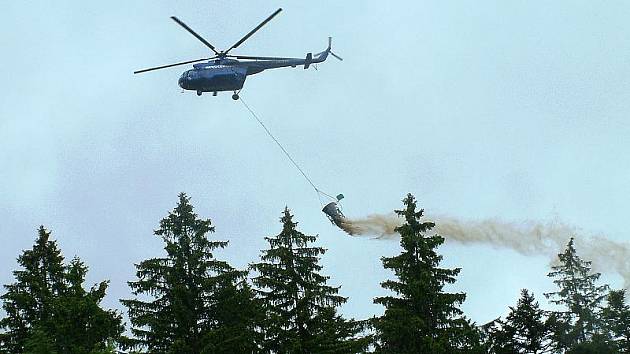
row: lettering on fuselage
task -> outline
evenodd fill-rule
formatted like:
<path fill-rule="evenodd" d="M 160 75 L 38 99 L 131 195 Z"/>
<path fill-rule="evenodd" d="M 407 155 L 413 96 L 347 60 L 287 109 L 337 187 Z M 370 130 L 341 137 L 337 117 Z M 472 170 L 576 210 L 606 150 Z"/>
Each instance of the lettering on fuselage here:
<path fill-rule="evenodd" d="M 212 65 L 212 64 L 210 65 L 201 67 L 201 66 L 197 68 L 197 70 L 216 69 L 222 69 L 226 68 L 235 69 L 235 67 L 234 66 L 224 65 Z"/>

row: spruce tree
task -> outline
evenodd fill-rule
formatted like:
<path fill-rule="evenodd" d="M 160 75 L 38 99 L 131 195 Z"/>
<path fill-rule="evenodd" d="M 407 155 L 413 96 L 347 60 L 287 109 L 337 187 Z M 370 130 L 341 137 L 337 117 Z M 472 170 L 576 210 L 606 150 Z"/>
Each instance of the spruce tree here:
<path fill-rule="evenodd" d="M 564 252 L 558 255 L 559 259 L 559 264 L 552 266 L 552 271 L 548 275 L 558 287 L 558 291 L 544 294 L 552 303 L 561 306 L 561 310 L 552 312 L 551 319 L 554 343 L 556 351 L 562 351 L 570 349 L 580 344 L 593 341 L 598 342 L 604 341 L 606 335 L 601 318 L 600 305 L 606 296 L 608 285 L 596 285 L 601 273 L 591 272 L 591 262 L 583 260 L 578 256 L 574 247 L 574 239 L 571 238 Z"/>
<path fill-rule="evenodd" d="M 489 331 L 490 352 L 497 354 L 510 354 L 525 353 L 532 354 L 545 353 L 550 345 L 549 340 L 549 327 L 545 319 L 545 314 L 532 294 L 531 295 L 526 289 L 522 289 L 516 308 L 510 307 L 510 311 L 505 320 L 496 320 Z"/>
<path fill-rule="evenodd" d="M 357 337 L 362 328 L 361 323 L 345 319 L 337 313 L 336 308 L 348 300 L 339 295 L 339 287 L 333 287 L 326 284 L 329 277 L 319 274 L 322 267 L 319 263 L 320 256 L 325 253 L 325 249 L 311 245 L 318 237 L 306 235 L 296 229 L 297 224 L 290 212 L 286 207 L 281 220 L 282 230 L 278 235 L 266 238 L 270 248 L 262 252 L 261 261 L 250 267 L 259 273 L 253 280 L 264 306 L 266 318 L 262 326 L 265 339 L 262 353 L 357 353 L 366 349 L 367 339 Z"/>
<path fill-rule="evenodd" d="M 110 346 L 112 339 L 118 338 L 124 330 L 121 315 L 114 311 L 101 309 L 100 305 L 106 294 L 108 282 L 104 281 L 91 287 L 87 292 L 83 286 L 88 268 L 80 259 L 75 257 L 66 268 L 66 288 L 63 295 L 55 299 L 53 309 L 53 318 L 57 319 L 52 323 L 52 330 L 55 335 L 55 343 L 60 353 L 77 354 L 103 352 Z"/>
<path fill-rule="evenodd" d="M 616 291 L 611 291 L 607 297 L 607 303 L 602 312 L 602 317 L 607 329 L 610 333 L 616 348 L 619 353 L 630 353 L 630 306 L 624 302 L 625 294 L 625 290 L 618 290 Z"/>
<path fill-rule="evenodd" d="M 416 199 L 409 193 L 403 201 L 405 208 L 394 212 L 404 218 L 404 224 L 394 229 L 400 234 L 401 254 L 394 257 L 383 257 L 382 261 L 385 268 L 393 271 L 396 279 L 381 283 L 382 287 L 393 292 L 394 296 L 377 297 L 374 302 L 385 307 L 384 315 L 374 320 L 374 328 L 376 332 L 375 351 L 379 353 L 421 353 L 444 354 L 479 351 L 479 334 L 472 324 L 465 318 L 459 306 L 467 297 L 462 293 L 447 293 L 442 288 L 447 284 L 453 284 L 460 269 L 447 269 L 438 267 L 443 257 L 436 253 L 435 249 L 443 243 L 444 239 L 440 235 L 427 236 L 426 234 L 434 227 L 434 223 L 421 221 L 423 210 L 416 210 Z"/>
<path fill-rule="evenodd" d="M 216 259 L 213 252 L 227 246 L 227 241 L 211 241 L 208 237 L 214 230 L 210 219 L 200 219 L 195 213 L 188 197 L 182 193 L 174 210 L 160 222 L 160 228 L 153 233 L 164 241 L 166 253 L 164 257 L 145 260 L 137 265 L 137 280 L 128 283 L 136 299 L 120 300 L 127 307 L 130 320 L 133 326 L 132 332 L 135 337 L 129 344 L 149 353 L 243 353 L 252 352 L 255 348 L 254 302 L 252 293 L 245 283 L 247 272 L 237 270 L 224 261 Z"/>
<path fill-rule="evenodd" d="M 7 316 L 0 321 L 0 326 L 7 330 L 0 337 L 1 348 L 10 353 L 61 353 L 70 354 L 89 353 L 105 349 L 109 343 L 118 339 L 123 331 L 121 316 L 115 311 L 101 309 L 100 303 L 104 296 L 107 288 L 107 282 L 102 282 L 88 291 L 82 288 L 88 268 L 76 257 L 68 266 L 64 265 L 64 259 L 55 241 L 50 240 L 50 233 L 42 225 L 38 231 L 38 236 L 32 249 L 24 251 L 18 258 L 18 264 L 23 268 L 13 272 L 16 279 L 15 283 L 5 286 L 8 292 L 1 297 Z"/>
<path fill-rule="evenodd" d="M 7 316 L 0 321 L 0 327 L 5 328 L 6 332 L 0 337 L 0 341 L 4 349 L 12 353 L 20 353 L 24 351 L 26 340 L 36 333 L 32 330 L 37 326 L 48 326 L 51 320 L 53 299 L 61 295 L 65 287 L 63 258 L 55 240 L 50 240 L 50 233 L 41 225 L 38 231 L 38 236 L 32 249 L 24 251 L 18 258 L 18 265 L 23 268 L 13 272 L 16 282 L 5 286 L 7 292 L 2 296 L 3 306 Z"/>

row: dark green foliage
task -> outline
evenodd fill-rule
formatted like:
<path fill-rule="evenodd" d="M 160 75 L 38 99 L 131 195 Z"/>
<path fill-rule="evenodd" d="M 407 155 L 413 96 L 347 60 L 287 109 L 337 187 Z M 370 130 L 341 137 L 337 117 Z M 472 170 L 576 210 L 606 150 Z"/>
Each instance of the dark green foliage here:
<path fill-rule="evenodd" d="M 624 303 L 625 294 L 625 290 L 618 290 L 609 292 L 607 299 L 607 304 L 602 310 L 602 317 L 608 330 L 619 353 L 630 353 L 630 306 Z"/>
<path fill-rule="evenodd" d="M 106 344 L 103 348 L 94 350 L 88 353 L 90 354 L 116 354 L 121 353 L 116 348 L 116 344 L 115 346 L 114 342 L 110 341 L 110 342 Z"/>
<path fill-rule="evenodd" d="M 510 312 L 504 321 L 499 319 L 494 321 L 488 332 L 488 340 L 491 353 L 502 354 L 531 353 L 529 354 L 545 353 L 549 346 L 549 326 L 545 319 L 544 311 L 539 308 L 539 304 L 535 299 L 526 289 L 522 289 L 516 308 L 510 307 Z"/>
<path fill-rule="evenodd" d="M 479 351 L 479 334 L 472 324 L 465 318 L 458 306 L 465 300 L 465 294 L 444 292 L 443 287 L 456 281 L 455 277 L 461 270 L 439 268 L 442 257 L 434 251 L 445 241 L 440 235 L 424 236 L 435 225 L 430 222 L 420 222 L 424 210 L 416 210 L 416 199 L 410 193 L 403 201 L 405 206 L 405 210 L 396 210 L 397 214 L 404 217 L 405 223 L 396 229 L 401 237 L 402 254 L 394 257 L 386 257 L 382 259 L 384 267 L 394 272 L 396 280 L 389 280 L 382 283 L 383 287 L 395 293 L 395 296 L 378 297 L 373 301 L 386 307 L 383 316 L 374 320 L 374 327 L 376 331 L 376 341 L 375 345 L 377 353 L 419 353 L 446 354 Z"/>
<path fill-rule="evenodd" d="M 120 301 L 127 307 L 135 339 L 130 343 L 151 353 L 224 353 L 251 352 L 255 347 L 255 329 L 254 314 L 256 310 L 251 291 L 245 283 L 246 272 L 236 270 L 227 263 L 215 258 L 213 252 L 228 245 L 226 241 L 210 241 L 207 236 L 215 230 L 210 220 L 198 219 L 186 194 L 180 194 L 177 207 L 160 222 L 160 228 L 154 233 L 165 242 L 166 257 L 145 260 L 136 266 L 138 281 L 128 282 L 134 295 L 148 295 L 151 299 L 146 301 L 139 298 Z"/>
<path fill-rule="evenodd" d="M 55 347 L 53 343 L 53 339 L 48 336 L 43 330 L 35 329 L 29 336 L 26 340 L 24 348 L 24 354 L 57 354 Z"/>
<path fill-rule="evenodd" d="M 566 354 L 617 354 L 619 353 L 612 344 L 605 340 L 597 339 L 591 339 L 591 340 L 577 344 L 570 349 L 566 351 Z"/>
<path fill-rule="evenodd" d="M 329 277 L 320 274 L 319 257 L 326 251 L 322 248 L 310 246 L 316 240 L 316 236 L 309 236 L 298 231 L 289 210 L 285 208 L 281 221 L 283 225 L 281 233 L 276 236 L 267 238 L 270 248 L 264 251 L 261 257 L 261 262 L 251 266 L 259 275 L 252 280 L 259 288 L 259 293 L 264 305 L 266 317 L 262 327 L 265 338 L 263 352 L 284 353 L 356 353 L 364 350 L 367 345 L 367 339 L 356 338 L 361 329 L 360 323 L 352 320 L 346 320 L 336 313 L 336 307 L 346 302 L 346 298 L 338 295 L 339 288 L 325 285 Z"/>
<path fill-rule="evenodd" d="M 18 264 L 24 269 L 13 271 L 16 282 L 5 286 L 7 292 L 1 297 L 7 316 L 0 321 L 0 326 L 8 330 L 0 338 L 0 343 L 4 349 L 12 353 L 20 353 L 24 351 L 26 339 L 34 335 L 33 326 L 49 325 L 51 319 L 53 299 L 61 295 L 65 287 L 63 257 L 55 241 L 49 240 L 50 234 L 42 225 L 38 231 L 38 237 L 32 249 L 24 251 L 18 258 Z M 39 348 L 43 339 L 36 340 Z"/>
<path fill-rule="evenodd" d="M 242 282 L 235 286 L 233 278 L 226 277 L 222 280 L 226 283 L 217 285 L 216 302 L 212 309 L 216 322 L 214 327 L 206 333 L 203 339 L 204 347 L 201 354 L 220 353 L 230 354 L 235 353 L 254 353 L 258 351 L 258 345 L 261 341 L 261 334 L 257 331 L 259 323 L 263 320 L 263 313 L 261 304 L 255 297 L 255 293 L 246 282 Z"/>
<path fill-rule="evenodd" d="M 88 268 L 77 257 L 71 261 L 67 269 L 67 288 L 64 296 L 58 297 L 54 303 L 54 319 L 70 319 L 66 321 L 54 321 L 52 328 L 56 336 L 55 343 L 60 352 L 67 353 L 84 353 L 99 352 L 107 348 L 109 339 L 118 337 L 123 332 L 122 320 L 120 315 L 114 312 L 101 309 L 99 305 L 105 296 L 108 282 L 104 281 L 86 291 L 83 287 Z"/>
<path fill-rule="evenodd" d="M 572 237 L 565 251 L 558 255 L 560 264 L 552 266 L 552 271 L 547 276 L 554 278 L 554 283 L 558 286 L 559 291 L 545 294 L 551 303 L 562 306 L 565 310 L 553 312 L 550 318 L 555 345 L 555 349 L 559 351 L 570 349 L 581 343 L 590 342 L 596 339 L 600 342 L 605 340 L 601 336 L 605 336 L 603 323 L 600 316 L 600 304 L 606 296 L 607 285 L 600 286 L 596 285 L 601 273 L 592 273 L 591 268 L 591 262 L 582 260 L 577 254 L 574 245 L 574 241 Z"/>
<path fill-rule="evenodd" d="M 0 321 L 0 326 L 8 330 L 0 336 L 3 349 L 11 353 L 54 353 L 81 354 L 104 349 L 110 341 L 118 339 L 123 330 L 121 316 L 114 311 L 101 309 L 100 305 L 107 288 L 107 282 L 102 282 L 86 292 L 83 286 L 88 269 L 77 257 L 67 266 L 63 266 L 64 259 L 55 241 L 51 241 L 49 232 L 40 226 L 37 239 L 32 249 L 25 251 L 18 259 L 18 263 L 23 269 L 13 272 L 17 282 L 6 286 L 7 293 L 2 296 L 3 306 L 8 316 Z"/>

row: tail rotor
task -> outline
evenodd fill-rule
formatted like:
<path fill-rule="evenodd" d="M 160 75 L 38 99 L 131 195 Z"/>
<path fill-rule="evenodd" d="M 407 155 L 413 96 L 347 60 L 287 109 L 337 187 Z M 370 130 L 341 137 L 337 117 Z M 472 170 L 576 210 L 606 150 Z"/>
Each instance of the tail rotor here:
<path fill-rule="evenodd" d="M 328 37 L 329 43 L 327 50 L 327 52 L 337 59 L 341 61 L 343 61 L 343 58 L 342 58 L 334 53 L 333 53 L 331 49 L 332 41 L 332 37 Z"/>
<path fill-rule="evenodd" d="M 343 58 L 340 57 L 331 51 L 329 53 L 334 57 L 339 60 L 342 61 L 343 61 Z"/>

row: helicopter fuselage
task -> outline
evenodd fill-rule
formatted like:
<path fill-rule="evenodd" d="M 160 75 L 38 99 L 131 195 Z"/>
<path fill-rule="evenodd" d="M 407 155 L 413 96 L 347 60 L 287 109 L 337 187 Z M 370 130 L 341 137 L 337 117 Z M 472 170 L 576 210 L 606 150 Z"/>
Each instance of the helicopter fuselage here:
<path fill-rule="evenodd" d="M 327 50 L 313 57 L 309 54 L 306 59 L 298 58 L 285 58 L 269 60 L 263 60 L 241 61 L 229 58 L 213 60 L 206 63 L 193 64 L 193 69 L 185 71 L 178 80 L 178 84 L 182 89 L 203 92 L 238 91 L 242 88 L 247 76 L 256 74 L 268 69 L 287 67 L 296 67 L 300 65 L 307 67 L 313 63 L 318 63 L 326 60 L 329 48 Z"/>

